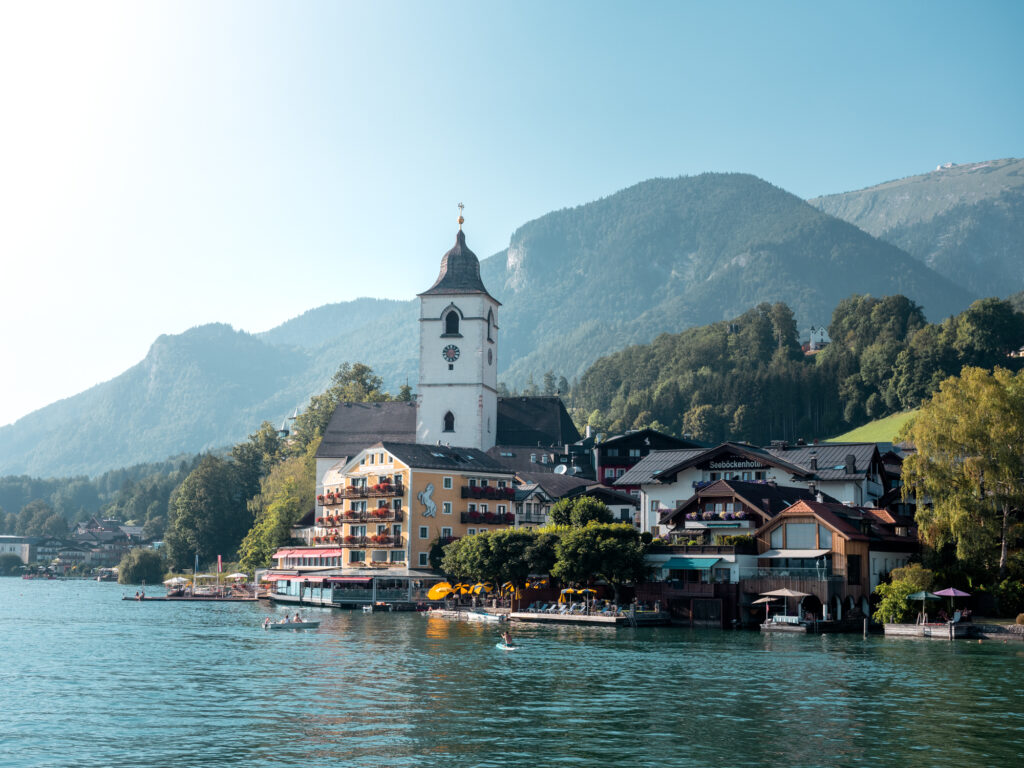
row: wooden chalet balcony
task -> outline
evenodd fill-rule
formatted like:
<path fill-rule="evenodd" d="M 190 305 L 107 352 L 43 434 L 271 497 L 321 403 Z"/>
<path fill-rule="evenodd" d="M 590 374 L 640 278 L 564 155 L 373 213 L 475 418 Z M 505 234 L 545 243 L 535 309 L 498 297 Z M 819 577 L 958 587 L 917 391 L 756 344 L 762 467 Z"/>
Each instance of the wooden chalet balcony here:
<path fill-rule="evenodd" d="M 320 494 L 317 498 L 318 502 L 326 506 L 343 503 L 344 499 L 358 499 L 401 496 L 405 494 L 404 484 L 382 484 L 358 487 L 347 487 L 336 493 Z"/>
<path fill-rule="evenodd" d="M 510 486 L 501 488 L 494 486 L 461 486 L 461 498 L 466 499 L 479 499 L 510 500 L 514 499 L 514 489 Z"/>
<path fill-rule="evenodd" d="M 328 534 L 328 535 L 312 537 L 314 546 L 319 546 L 349 548 L 392 548 L 405 546 L 401 536 L 383 535 L 359 536 L 343 536 L 339 534 Z"/>
<path fill-rule="evenodd" d="M 515 523 L 515 515 L 512 513 L 494 513 L 490 512 L 486 513 L 478 512 L 461 512 L 461 523 L 480 524 L 511 525 Z"/>
<path fill-rule="evenodd" d="M 398 522 L 403 521 L 403 513 L 401 509 L 396 510 L 386 507 L 382 507 L 374 510 L 338 512 L 334 514 L 329 514 L 317 519 L 316 525 L 323 527 L 337 527 L 346 523 L 387 522 L 391 521 Z"/>

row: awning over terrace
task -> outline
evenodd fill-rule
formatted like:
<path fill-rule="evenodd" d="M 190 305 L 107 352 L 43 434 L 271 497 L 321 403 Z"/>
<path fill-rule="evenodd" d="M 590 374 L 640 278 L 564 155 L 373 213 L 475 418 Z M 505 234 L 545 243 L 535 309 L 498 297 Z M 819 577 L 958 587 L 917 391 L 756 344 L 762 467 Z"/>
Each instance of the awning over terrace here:
<path fill-rule="evenodd" d="M 673 558 L 661 564 L 661 568 L 668 570 L 710 570 L 713 566 L 719 562 L 721 558 L 680 557 Z"/>

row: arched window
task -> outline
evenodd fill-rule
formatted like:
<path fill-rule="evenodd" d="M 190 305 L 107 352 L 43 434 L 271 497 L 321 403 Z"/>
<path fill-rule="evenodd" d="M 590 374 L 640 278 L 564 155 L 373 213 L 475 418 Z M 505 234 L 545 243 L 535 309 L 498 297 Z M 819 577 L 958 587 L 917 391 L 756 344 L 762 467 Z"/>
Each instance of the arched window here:
<path fill-rule="evenodd" d="M 445 317 L 445 335 L 459 335 L 459 321 L 460 323 L 459 313 L 453 308 Z"/>
<path fill-rule="evenodd" d="M 494 323 L 493 315 L 493 311 L 489 310 L 487 320 L 487 339 L 489 342 L 493 342 L 492 330 Z"/>
<path fill-rule="evenodd" d="M 455 417 L 450 411 L 445 414 L 444 419 L 444 423 L 443 432 L 454 432 Z"/>

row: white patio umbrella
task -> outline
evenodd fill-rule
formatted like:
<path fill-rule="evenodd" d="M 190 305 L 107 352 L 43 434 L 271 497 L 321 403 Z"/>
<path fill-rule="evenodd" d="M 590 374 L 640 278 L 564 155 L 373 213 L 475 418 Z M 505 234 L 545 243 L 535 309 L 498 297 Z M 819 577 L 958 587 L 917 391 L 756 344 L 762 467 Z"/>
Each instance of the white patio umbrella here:
<path fill-rule="evenodd" d="M 809 596 L 810 593 L 804 593 L 786 588 L 782 588 L 760 594 L 767 597 L 780 597 L 784 598 L 795 597 L 804 597 Z M 788 615 L 788 600 L 784 600 L 784 615 Z"/>
<path fill-rule="evenodd" d="M 163 582 L 164 586 L 165 585 L 175 586 L 185 584 L 188 580 L 180 576 L 176 576 Z"/>
<path fill-rule="evenodd" d="M 230 574 L 225 578 L 234 579 L 248 579 L 248 574 L 237 572 Z"/>

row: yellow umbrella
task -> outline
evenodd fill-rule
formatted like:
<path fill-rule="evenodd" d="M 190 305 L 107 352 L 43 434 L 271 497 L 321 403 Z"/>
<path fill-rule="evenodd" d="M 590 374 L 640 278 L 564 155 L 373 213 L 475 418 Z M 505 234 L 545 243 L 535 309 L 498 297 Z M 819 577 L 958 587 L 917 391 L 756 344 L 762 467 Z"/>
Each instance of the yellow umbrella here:
<path fill-rule="evenodd" d="M 493 591 L 493 586 L 488 583 L 479 583 L 472 586 L 470 591 L 474 594 L 488 593 Z"/>
<path fill-rule="evenodd" d="M 562 603 L 566 602 L 566 596 L 569 595 L 576 594 L 576 590 L 571 588 L 566 588 L 561 591 L 560 596 L 558 602 Z M 568 600 L 571 601 L 571 596 Z"/>
<path fill-rule="evenodd" d="M 428 600 L 439 600 L 445 598 L 453 591 L 451 585 L 446 582 L 441 582 L 431 587 L 427 594 Z"/>

